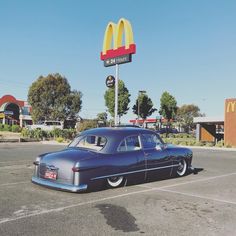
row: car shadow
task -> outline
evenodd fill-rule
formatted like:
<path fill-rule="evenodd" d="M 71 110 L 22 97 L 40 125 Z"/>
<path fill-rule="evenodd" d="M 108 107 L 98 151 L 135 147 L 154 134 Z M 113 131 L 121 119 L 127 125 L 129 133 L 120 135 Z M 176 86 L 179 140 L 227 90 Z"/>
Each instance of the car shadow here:
<path fill-rule="evenodd" d="M 196 167 L 192 169 L 192 171 L 191 169 L 187 175 L 192 174 L 194 174 L 195 175 L 204 170 L 204 168 L 198 168 Z"/>
<path fill-rule="evenodd" d="M 141 179 L 130 179 L 126 180 L 123 186 L 130 186 L 139 185 L 147 183 L 153 183 L 151 182 L 161 181 L 169 179 L 173 179 L 182 178 L 184 177 L 179 177 L 175 175 L 170 176 L 170 175 L 155 176 L 155 175 L 153 176 L 148 176 L 145 180 Z M 106 184 L 102 183 L 99 184 L 98 185 L 96 184 L 92 185 L 85 193 L 93 192 L 97 192 L 107 190 L 112 188 L 107 187 Z M 195 167 L 194 169 L 194 167 L 190 169 L 189 170 L 185 176 L 187 176 L 193 174 L 195 175 L 204 170 L 204 168 Z"/>

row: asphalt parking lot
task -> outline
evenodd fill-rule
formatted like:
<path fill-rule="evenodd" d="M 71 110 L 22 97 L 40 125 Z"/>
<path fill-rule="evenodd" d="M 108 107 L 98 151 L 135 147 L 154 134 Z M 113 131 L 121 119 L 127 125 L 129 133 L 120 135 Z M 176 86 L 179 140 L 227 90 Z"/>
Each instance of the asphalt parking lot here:
<path fill-rule="evenodd" d="M 40 153 L 61 149 L 64 146 L 33 143 L 18 144 L 2 143 L 0 147 L 0 235 L 51 235 L 129 235 L 227 235 L 231 236 L 236 234 L 236 151 L 194 149 L 193 165 L 198 172 L 181 178 L 175 178 L 158 181 L 152 181 L 135 184 L 129 184 L 125 187 L 79 194 L 57 191 L 45 188 L 32 184 L 30 180 L 33 170 L 33 160 Z"/>

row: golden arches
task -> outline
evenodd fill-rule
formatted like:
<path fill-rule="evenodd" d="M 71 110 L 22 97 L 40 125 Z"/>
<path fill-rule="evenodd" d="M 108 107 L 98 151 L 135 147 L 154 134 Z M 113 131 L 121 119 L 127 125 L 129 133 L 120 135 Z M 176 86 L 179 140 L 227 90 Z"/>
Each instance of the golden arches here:
<path fill-rule="evenodd" d="M 227 108 L 227 113 L 231 111 L 232 112 L 236 111 L 235 110 L 236 101 L 230 101 L 229 103 L 228 101 Z"/>
<path fill-rule="evenodd" d="M 114 22 L 109 22 L 106 28 L 103 44 L 103 49 L 102 51 L 103 55 L 106 54 L 107 50 L 108 50 L 112 49 L 112 42 L 113 44 L 113 48 L 115 50 L 122 46 L 122 38 L 124 33 L 125 39 L 125 48 L 128 49 L 131 44 L 134 44 L 133 34 L 131 25 L 129 21 L 123 18 L 121 18 L 118 23 L 119 24 L 112 23 Z"/>

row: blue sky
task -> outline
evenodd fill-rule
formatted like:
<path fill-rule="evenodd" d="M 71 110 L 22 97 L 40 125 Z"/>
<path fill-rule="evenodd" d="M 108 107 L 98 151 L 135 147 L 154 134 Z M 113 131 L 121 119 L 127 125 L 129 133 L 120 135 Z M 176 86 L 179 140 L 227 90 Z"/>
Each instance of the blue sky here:
<path fill-rule="evenodd" d="M 161 0 L 124 0 L 116 1 L 98 0 L 82 0 L 42 0 L 38 1 L 26 0 L 0 0 L 0 96 L 10 94 L 19 99 L 26 100 L 29 86 L 41 75 L 45 76 L 51 73 L 59 73 L 67 78 L 72 88 L 79 90 L 83 93 L 83 106 L 80 115 L 85 118 L 95 118 L 97 113 L 106 111 L 103 96 L 106 90 L 105 79 L 108 75 L 115 74 L 115 67 L 105 68 L 100 58 L 105 28 L 109 21 L 117 22 L 122 16 L 132 23 L 137 52 L 133 57 L 133 63 L 120 65 L 120 77 L 125 83 L 131 94 L 130 112 L 122 118 L 122 122 L 126 122 L 130 119 L 136 117 L 132 113 L 132 109 L 139 90 L 145 90 L 158 110 L 160 106 L 160 98 L 163 92 L 167 91 L 175 97 L 179 106 L 186 104 L 196 104 L 208 117 L 224 116 L 224 99 L 236 97 L 236 1 L 232 0 Z M 152 118 L 159 114 L 155 113 Z"/>

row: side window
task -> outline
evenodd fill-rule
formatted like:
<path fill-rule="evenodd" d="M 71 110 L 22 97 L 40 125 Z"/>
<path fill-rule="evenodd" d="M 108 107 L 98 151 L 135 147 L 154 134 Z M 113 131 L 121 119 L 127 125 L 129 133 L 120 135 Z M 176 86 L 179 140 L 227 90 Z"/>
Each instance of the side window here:
<path fill-rule="evenodd" d="M 121 143 L 119 146 L 117 151 L 119 152 L 132 151 L 141 149 L 141 148 L 138 136 L 129 136 L 131 137 L 126 137 Z"/>
<path fill-rule="evenodd" d="M 153 134 L 143 134 L 141 137 L 142 144 L 144 149 L 152 149 L 157 147 L 155 146 L 162 144 L 162 142 L 157 135 Z"/>

